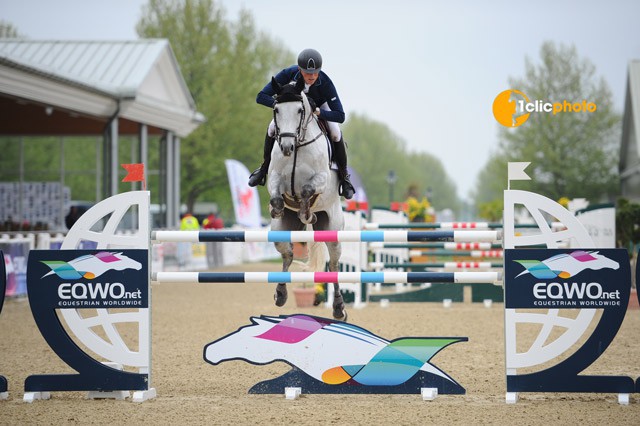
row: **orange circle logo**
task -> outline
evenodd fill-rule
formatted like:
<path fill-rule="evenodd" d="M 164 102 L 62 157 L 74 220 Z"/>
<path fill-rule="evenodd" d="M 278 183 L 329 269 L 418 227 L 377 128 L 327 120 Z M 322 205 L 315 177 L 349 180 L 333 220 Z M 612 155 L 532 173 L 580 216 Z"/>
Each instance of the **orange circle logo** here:
<path fill-rule="evenodd" d="M 529 99 L 523 92 L 516 90 L 505 90 L 496 96 L 493 103 L 493 114 L 496 120 L 502 125 L 506 127 L 517 127 L 526 122 L 530 115 L 530 113 L 523 114 L 523 109 L 518 113 L 517 105 L 518 101 L 522 101 L 525 103 L 530 103 Z"/>

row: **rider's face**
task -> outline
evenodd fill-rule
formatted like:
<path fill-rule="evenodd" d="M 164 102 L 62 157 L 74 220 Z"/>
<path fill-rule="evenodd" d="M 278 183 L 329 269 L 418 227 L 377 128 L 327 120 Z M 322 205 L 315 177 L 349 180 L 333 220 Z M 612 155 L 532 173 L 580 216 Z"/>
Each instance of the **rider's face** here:
<path fill-rule="evenodd" d="M 309 85 L 313 85 L 316 81 L 318 77 L 319 73 L 308 73 L 300 69 L 300 71 L 306 84 Z"/>

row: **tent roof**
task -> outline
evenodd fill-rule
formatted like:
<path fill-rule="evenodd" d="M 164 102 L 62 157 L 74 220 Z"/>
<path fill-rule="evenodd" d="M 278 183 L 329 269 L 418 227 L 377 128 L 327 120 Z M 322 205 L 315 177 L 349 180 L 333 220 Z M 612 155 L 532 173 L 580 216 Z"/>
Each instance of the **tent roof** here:
<path fill-rule="evenodd" d="M 168 41 L 163 39 L 144 39 L 128 41 L 39 41 L 9 39 L 0 39 L 0 93 L 19 98 L 87 115 L 107 118 L 116 115 L 137 122 L 172 131 L 182 137 L 186 136 L 205 120 L 203 115 L 197 112 L 195 103 L 185 83 Z"/>

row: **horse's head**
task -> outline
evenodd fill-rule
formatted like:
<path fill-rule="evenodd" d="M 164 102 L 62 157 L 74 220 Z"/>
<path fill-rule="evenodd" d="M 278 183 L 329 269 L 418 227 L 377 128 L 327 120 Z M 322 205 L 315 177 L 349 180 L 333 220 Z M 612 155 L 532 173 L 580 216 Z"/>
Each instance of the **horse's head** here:
<path fill-rule="evenodd" d="M 597 251 L 593 252 L 588 253 L 594 260 L 588 263 L 590 269 L 598 270 L 607 268 L 616 270 L 620 267 L 619 263 L 602 255 Z"/>
<path fill-rule="evenodd" d="M 119 270 L 132 269 L 139 270 L 143 267 L 139 262 L 129 257 L 122 254 L 122 251 L 117 253 L 113 253 L 113 256 L 118 260 L 112 264 L 115 270 Z"/>
<path fill-rule="evenodd" d="M 298 80 L 295 85 L 289 84 L 281 85 L 272 77 L 272 86 L 276 94 L 276 102 L 274 106 L 274 120 L 276 128 L 276 138 L 284 156 L 290 156 L 299 141 L 303 139 L 305 118 L 310 116 L 310 106 L 305 94 L 303 92 L 304 84 L 304 80 Z"/>
<path fill-rule="evenodd" d="M 269 318 L 255 317 L 251 317 L 251 324 L 243 327 L 239 329 L 235 332 L 221 338 L 205 346 L 204 353 L 204 360 L 215 365 L 228 360 L 239 359 L 258 364 L 266 364 L 276 359 L 274 352 L 274 345 L 267 340 L 259 338 L 259 337 L 273 328 L 279 321 L 274 322 Z"/>

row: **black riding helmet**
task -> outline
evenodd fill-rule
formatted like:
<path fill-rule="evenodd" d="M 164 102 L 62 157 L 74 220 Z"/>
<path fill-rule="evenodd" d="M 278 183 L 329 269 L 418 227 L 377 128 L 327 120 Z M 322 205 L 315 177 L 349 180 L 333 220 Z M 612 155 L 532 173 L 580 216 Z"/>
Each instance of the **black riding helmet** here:
<path fill-rule="evenodd" d="M 308 73 L 315 74 L 319 72 L 322 66 L 322 57 L 318 51 L 314 49 L 304 49 L 299 55 L 298 58 L 298 65 L 302 71 Z"/>

